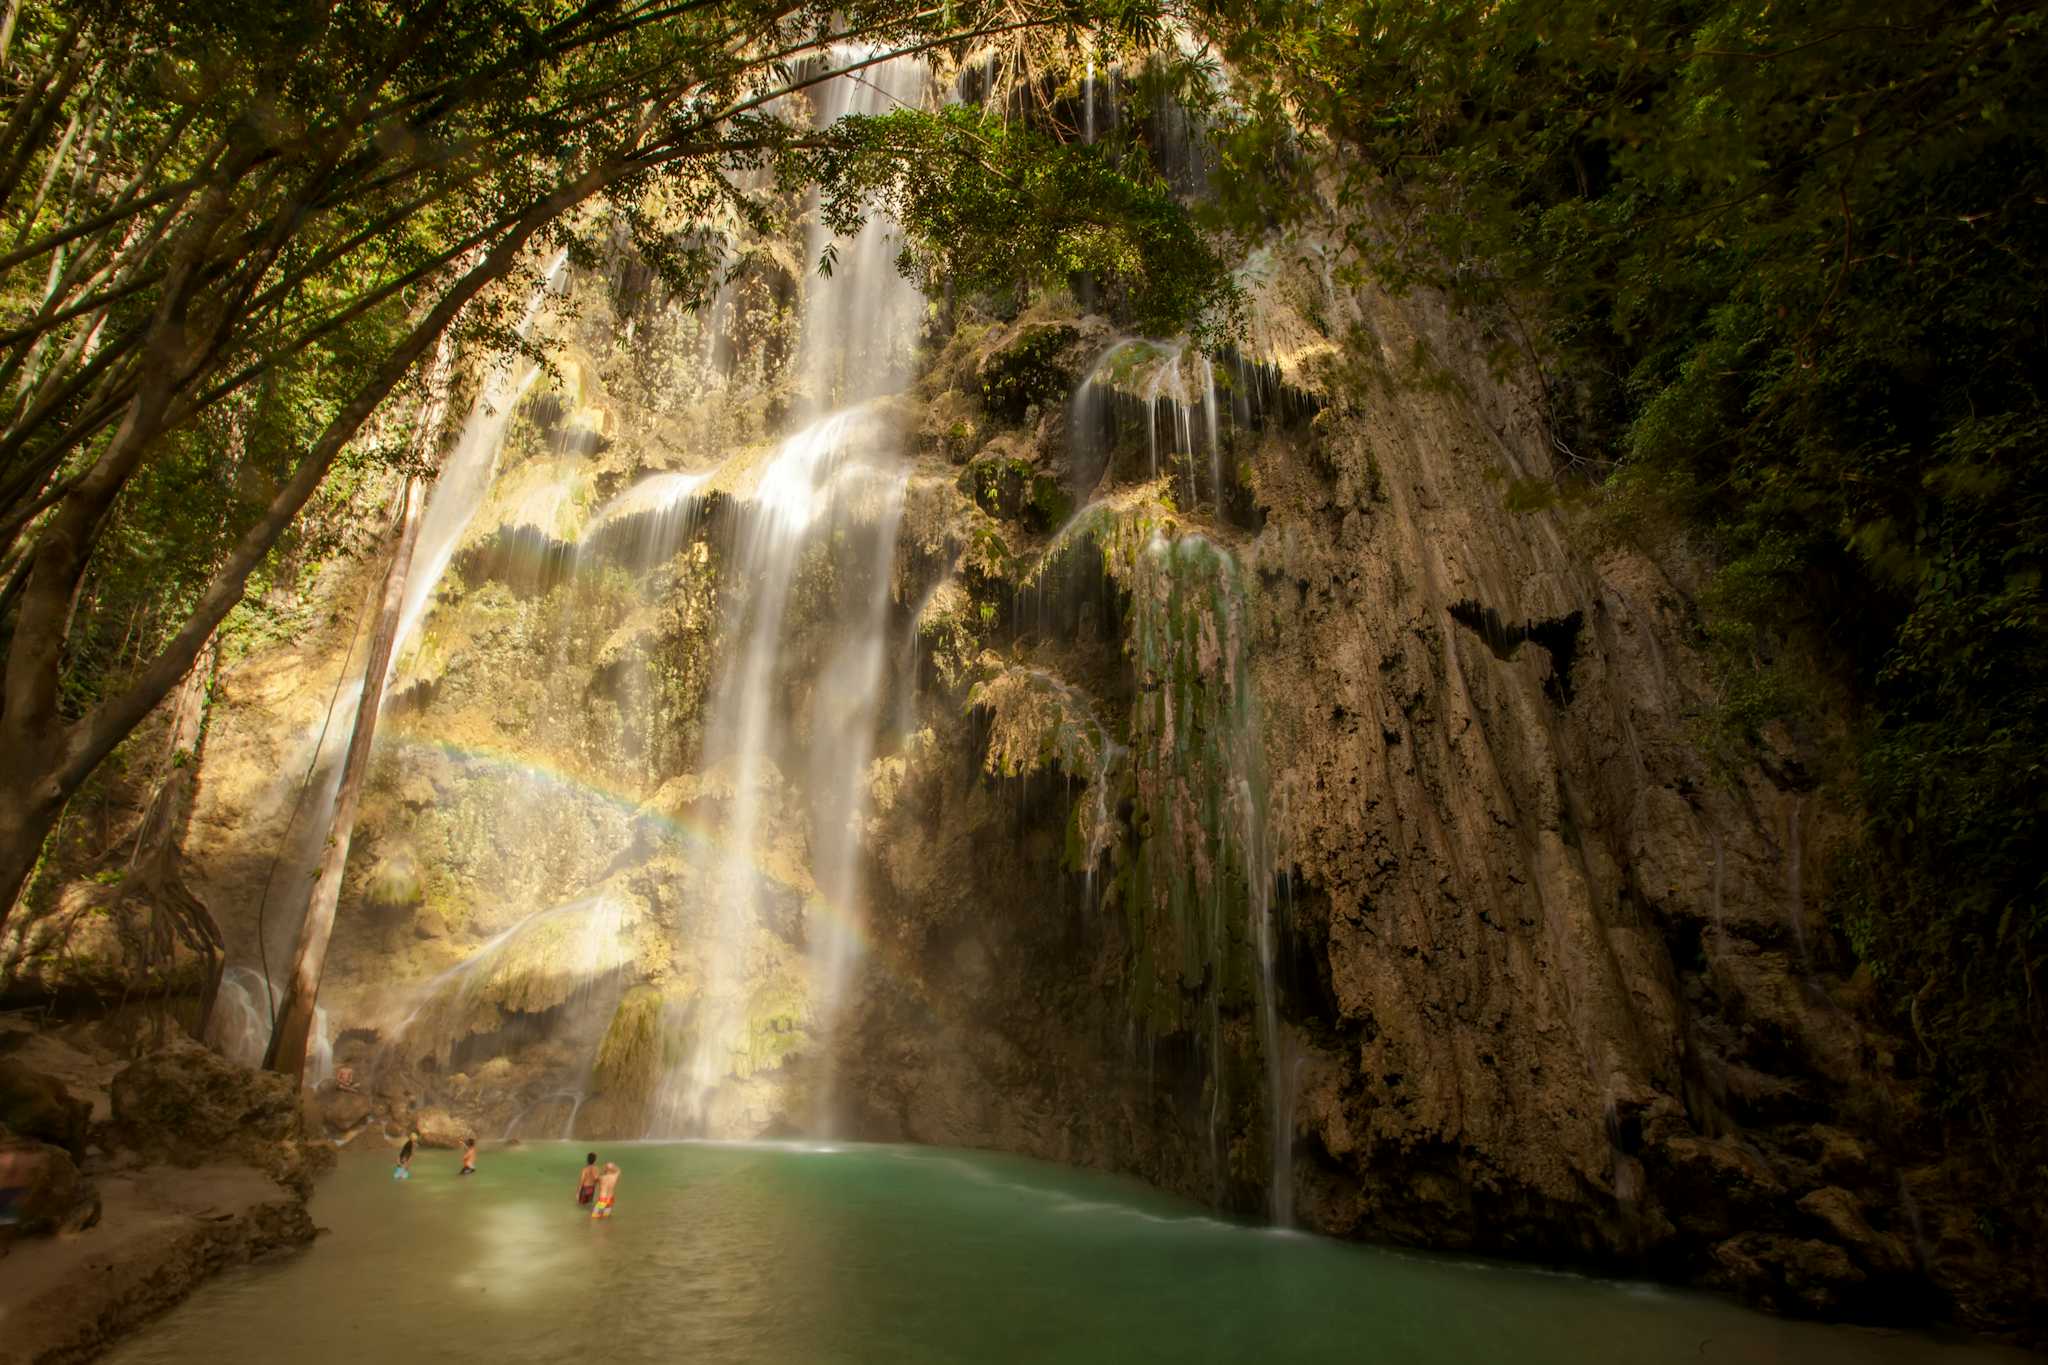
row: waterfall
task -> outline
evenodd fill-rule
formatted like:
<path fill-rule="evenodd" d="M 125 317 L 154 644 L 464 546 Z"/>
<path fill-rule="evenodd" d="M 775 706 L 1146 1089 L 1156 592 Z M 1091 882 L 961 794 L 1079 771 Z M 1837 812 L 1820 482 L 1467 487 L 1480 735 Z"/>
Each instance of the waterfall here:
<path fill-rule="evenodd" d="M 810 763 L 814 876 L 828 916 L 812 944 L 816 990 L 813 1006 L 821 1022 L 821 1040 L 829 1056 L 833 1028 L 858 957 L 860 940 L 852 918 L 858 901 L 861 824 L 866 810 L 868 771 L 881 709 L 891 575 L 905 482 L 901 468 L 881 479 L 866 580 L 845 623 L 849 630 L 814 681 Z M 820 1080 L 813 1121 L 823 1133 L 832 1128 L 830 1070 Z"/>
<path fill-rule="evenodd" d="M 392 661 L 395 672 L 463 535 L 491 484 L 513 411 L 539 371 L 527 356 L 513 355 L 496 359 L 483 381 L 458 438 L 447 454 L 427 502 L 407 579 Z M 328 838 L 341 770 L 363 684 L 360 663 L 352 659 L 350 680 L 334 692 L 320 724 L 305 736 L 304 763 L 293 761 L 289 773 L 312 772 L 310 785 L 289 817 L 281 838 L 284 844 L 261 911 L 266 960 L 274 950 L 287 958 Z M 567 253 L 557 253 L 543 273 L 542 281 L 530 298 L 518 330 L 522 339 L 529 335 L 546 295 L 560 284 Z M 263 1035 L 267 1044 L 274 997 L 262 998 Z"/>
<path fill-rule="evenodd" d="M 643 572 L 666 562 L 694 534 L 702 514 L 704 493 L 716 471 L 697 473 L 662 472 L 644 477 L 597 511 L 576 549 L 579 557 L 589 549 L 604 549 L 624 561 L 633 570 Z"/>
<path fill-rule="evenodd" d="M 721 1086 L 746 1078 L 752 1068 L 753 939 L 761 927 L 764 886 L 757 863 L 789 764 L 803 764 L 800 787 L 809 794 L 811 898 L 805 915 L 810 974 L 808 1013 L 818 1051 L 829 1056 L 833 1024 L 859 959 L 859 836 L 885 678 L 885 638 L 896 538 L 907 477 L 897 424 L 875 400 L 902 390 L 911 378 L 922 298 L 895 268 L 901 230 L 878 213 L 850 243 L 835 242 L 823 225 L 813 225 L 806 246 L 812 262 L 832 254 L 832 271 L 809 279 L 795 364 L 804 426 L 783 441 L 740 501 L 734 639 L 707 716 L 707 759 L 729 765 L 732 781 L 716 921 L 704 950 L 703 978 L 694 1010 L 674 1026 L 688 1037 L 656 1093 L 656 1133 L 742 1134 L 749 1124 L 714 1105 Z M 924 71 L 915 61 L 897 60 L 828 82 L 817 94 L 817 122 L 881 113 L 923 100 Z M 814 585 L 836 593 L 837 611 L 813 669 L 797 653 L 791 598 Z M 831 1127 L 829 1061 L 821 1061 L 814 1083 L 814 1126 Z M 809 744 L 799 745 L 791 691 L 810 685 Z"/>
<path fill-rule="evenodd" d="M 1183 340 L 1160 341 L 1123 337 L 1106 348 L 1075 391 L 1069 403 L 1069 431 L 1083 487 L 1074 490 L 1085 496 L 1115 464 L 1117 440 L 1128 416 L 1141 416 L 1145 432 L 1146 474 L 1152 479 L 1179 474 L 1184 480 L 1187 507 L 1196 507 L 1205 495 L 1219 507 L 1225 486 L 1220 406 L 1212 359 Z M 1197 476 L 1206 452 L 1207 489 Z"/>
<path fill-rule="evenodd" d="M 413 1006 L 391 1032 L 392 1041 L 409 1056 L 448 1059 L 467 1035 L 491 1032 L 491 1026 L 519 1014 L 535 1014 L 588 1000 L 605 980 L 631 963 L 634 950 L 623 905 L 602 893 L 539 911 L 502 930 L 459 961 L 415 988 Z"/>
<path fill-rule="evenodd" d="M 408 575 L 393 654 L 394 668 L 424 615 L 456 549 L 496 475 L 498 459 L 514 410 L 539 373 L 538 365 L 521 353 L 498 358 L 480 387 L 459 438 L 445 458 L 422 517 L 413 565 Z M 517 331 L 523 341 L 529 334 L 546 294 L 557 285 L 566 262 L 566 251 L 555 255 L 530 301 Z"/>
<path fill-rule="evenodd" d="M 804 316 L 796 363 L 803 399 L 802 414 L 814 416 L 903 390 L 911 379 L 924 298 L 895 268 L 902 244 L 900 228 L 886 215 L 873 214 L 850 244 L 836 242 L 826 226 L 814 221 L 807 235 L 807 257 L 814 267 L 830 247 L 836 254 L 830 277 L 812 276 L 804 302 Z M 821 127 L 846 116 L 874 116 L 923 103 L 925 68 L 913 59 L 899 58 L 826 83 L 817 94 L 816 120 Z M 839 53 L 835 64 L 865 55 Z"/>
<path fill-rule="evenodd" d="M 1132 749 L 1145 837 L 1142 855 L 1153 902 L 1141 919 L 1140 1010 L 1156 1021 L 1180 1009 L 1183 990 L 1205 986 L 1211 1060 L 1211 1147 L 1218 1150 L 1224 1068 L 1220 997 L 1236 971 L 1232 939 L 1242 933 L 1266 1074 L 1271 1217 L 1283 1226 L 1292 1219 L 1292 1087 L 1287 1041 L 1278 1021 L 1278 932 L 1272 894 L 1277 872 L 1269 837 L 1266 778 L 1260 714 L 1250 663 L 1250 621 L 1243 570 L 1227 548 L 1200 532 L 1154 530 L 1128 568 L 1133 597 L 1132 650 L 1141 700 L 1134 715 Z M 1229 905 L 1243 888 L 1242 928 L 1230 922 Z M 1162 967 L 1153 960 L 1153 943 L 1178 953 Z"/>
<path fill-rule="evenodd" d="M 270 1035 L 270 1000 L 282 997 L 282 990 L 253 968 L 237 965 L 225 969 L 205 1033 L 206 1039 L 225 1056 L 240 1065 L 253 1069 L 261 1066 Z M 328 1014 L 324 1007 L 315 1007 L 312 1036 L 309 1042 L 305 1081 L 316 1086 L 333 1074 L 333 1047 Z"/>

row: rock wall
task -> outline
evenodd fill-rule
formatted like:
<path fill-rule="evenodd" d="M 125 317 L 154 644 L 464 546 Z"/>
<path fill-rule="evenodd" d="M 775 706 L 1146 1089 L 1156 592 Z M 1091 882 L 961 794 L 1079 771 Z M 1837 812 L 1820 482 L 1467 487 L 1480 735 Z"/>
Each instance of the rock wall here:
<path fill-rule="evenodd" d="M 2025 1333 L 2042 1286 L 2037 1265 L 1993 1248 L 1966 1171 L 1946 1167 L 1912 1096 L 1909 1047 L 1872 1026 L 1823 878 L 1847 821 L 1787 752 L 1738 772 L 1710 761 L 1697 738 L 1714 699 L 1688 596 L 1693 566 L 1657 564 L 1560 499 L 1513 495 L 1556 474 L 1536 403 L 1486 368 L 1487 340 L 1429 296 L 1335 295 L 1306 272 L 1268 284 L 1263 301 L 1276 330 L 1311 341 L 1274 377 L 1296 394 L 1227 437 L 1244 494 L 1160 516 L 1229 543 L 1254 579 L 1252 636 L 1284 934 L 1278 982 L 1295 1216 L 1331 1234 L 1579 1261 L 1730 1287 L 1779 1310 L 1893 1319 L 1931 1312 Z M 1038 727 L 1046 776 L 992 779 L 971 757 L 1002 743 L 941 719 L 891 782 L 874 830 L 877 916 L 899 936 L 892 970 L 873 981 L 853 1069 L 868 1089 L 864 1130 L 878 1136 L 986 1144 L 1121 1168 L 1248 1213 L 1268 1206 L 1254 993 L 1223 972 L 1178 983 L 1200 1002 L 1178 1023 L 1128 1005 L 1142 947 L 1117 921 L 1121 891 L 1075 874 L 1074 832 L 1101 804 L 1087 756 L 1066 754 L 1059 729 L 1093 705 L 1128 739 L 1133 607 L 1112 583 L 1042 631 L 969 568 L 969 599 L 1003 607 L 970 673 L 1062 672 L 1097 691 L 1057 682 L 1065 719 Z M 1043 411 L 968 455 L 963 484 L 986 491 L 992 464 L 1067 487 L 1075 476 L 1072 424 Z M 978 502 L 1027 565 L 1037 547 L 1031 500 L 997 493 Z M 1029 319 L 1002 331 L 944 381 L 957 393 L 1042 332 Z M 1090 606 L 1126 630 L 1089 658 Z M 1066 373 L 1085 374 L 1097 341 L 1081 318 Z M 1223 957 L 1250 955 L 1249 936 L 1226 935 Z"/>
<path fill-rule="evenodd" d="M 1246 267 L 1255 323 L 1243 356 L 1130 338 L 1064 299 L 998 317 L 961 303 L 935 312 L 915 389 L 877 409 L 901 432 L 909 477 L 890 570 L 887 696 L 859 826 L 860 896 L 829 903 L 804 759 L 823 717 L 816 681 L 858 566 L 821 539 L 792 586 L 774 750 L 753 793 L 705 730 L 750 591 L 733 549 L 763 512 L 758 483 L 785 423 L 805 272 L 773 239 L 759 245 L 707 321 L 667 306 L 628 257 L 575 284 L 553 325 L 564 362 L 523 400 L 492 486 L 402 667 L 354 847 L 324 991 L 335 1061 L 361 1077 L 363 1094 L 329 1091 L 321 1113 L 337 1138 L 429 1125 L 526 1136 L 620 1137 L 675 1130 L 672 1079 L 704 1029 L 736 807 L 759 801 L 741 1030 L 698 1131 L 753 1135 L 831 1127 L 857 1137 L 986 1146 L 1122 1170 L 1253 1217 L 1277 1211 L 1329 1234 L 1582 1262 L 1734 1287 L 1780 1309 L 1887 1319 L 1933 1312 L 2023 1333 L 2044 1296 L 2039 1266 L 1988 1241 L 1966 1173 L 1946 1168 L 1910 1095 L 1911 1049 L 1869 1024 L 1823 878 L 1849 817 L 1801 777 L 1794 751 L 1733 771 L 1694 738 L 1713 696 L 1688 602 L 1697 572 L 1681 546 L 1653 562 L 1565 497 L 1535 394 L 1488 366 L 1498 341 L 1433 298 L 1335 285 L 1311 241 L 1272 242 Z M 222 919 L 236 963 L 280 965 L 290 946 L 291 813 L 370 575 L 338 565 L 312 633 L 224 668 L 186 851 L 194 886 Z M 861 967 L 839 1008 L 821 999 L 808 965 L 830 925 L 858 925 Z"/>

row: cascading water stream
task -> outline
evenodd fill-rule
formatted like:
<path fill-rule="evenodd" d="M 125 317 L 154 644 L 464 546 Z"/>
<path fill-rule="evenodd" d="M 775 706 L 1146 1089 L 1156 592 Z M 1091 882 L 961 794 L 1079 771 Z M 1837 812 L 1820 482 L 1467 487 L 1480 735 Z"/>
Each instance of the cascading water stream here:
<path fill-rule="evenodd" d="M 714 1107 L 717 1092 L 751 1066 L 749 942 L 761 922 L 763 885 L 757 864 L 775 791 L 788 775 L 777 764 L 803 760 L 802 787 L 809 795 L 811 871 L 817 892 L 807 915 L 811 974 L 809 1013 L 820 1052 L 829 1056 L 833 1022 L 858 961 L 859 838 L 885 676 L 885 631 L 895 544 L 906 479 L 896 425 L 871 401 L 902 389 L 910 379 L 922 299 L 895 267 L 899 229 L 877 214 L 850 244 L 836 244 L 823 226 L 812 228 L 806 250 L 814 261 L 833 249 L 834 270 L 809 282 L 796 364 L 804 427 L 782 443 L 743 502 L 735 566 L 743 590 L 736 651 L 729 657 L 707 718 L 707 735 L 731 773 L 732 792 L 716 919 L 683 1058 L 664 1078 L 655 1102 L 655 1132 L 723 1134 L 737 1125 Z M 812 672 L 808 750 L 792 744 L 791 599 L 814 551 L 823 549 L 839 589 L 836 629 L 822 647 L 822 664 Z M 924 99 L 924 68 L 901 59 L 829 82 L 817 94 L 817 121 L 880 114 Z M 831 1126 L 829 1060 L 814 1083 L 814 1125 Z"/>
<path fill-rule="evenodd" d="M 1106 348 L 1075 391 L 1070 402 L 1070 429 L 1076 450 L 1093 454 L 1083 460 L 1083 493 L 1090 492 L 1114 453 L 1105 447 L 1106 433 L 1120 429 L 1120 407 L 1141 409 L 1145 428 L 1148 477 L 1155 479 L 1179 471 L 1185 480 L 1187 507 L 1197 506 L 1205 494 L 1220 506 L 1224 487 L 1223 446 L 1219 398 L 1212 359 L 1186 342 L 1124 338 Z M 1197 473 L 1202 455 L 1207 455 L 1208 488 L 1200 488 Z"/>
<path fill-rule="evenodd" d="M 282 997 L 282 986 L 267 981 L 259 972 L 244 966 L 232 966 L 223 972 L 206 1038 L 227 1058 L 252 1069 L 260 1066 L 271 1032 L 269 1000 Z M 305 1079 L 316 1086 L 333 1072 L 333 1048 L 328 1011 L 316 1006 L 308 1048 Z"/>
<path fill-rule="evenodd" d="M 490 486 L 513 412 L 539 371 L 531 359 L 519 353 L 498 359 L 485 377 L 455 444 L 450 448 L 426 503 L 402 601 L 400 623 L 392 654 L 394 672 L 462 538 Z M 265 957 L 286 962 L 311 883 L 328 841 L 342 765 L 363 683 L 361 664 L 352 664 L 352 677 L 334 693 L 320 725 L 306 735 L 306 758 L 313 770 L 310 786 L 294 811 L 282 836 L 286 844 L 261 908 Z M 547 295 L 559 285 L 566 262 L 565 251 L 550 260 L 517 328 L 522 340 L 529 335 Z M 264 993 L 260 1002 L 265 1040 L 280 994 L 268 988 L 265 972 L 246 968 Z M 305 771 L 295 760 L 291 771 Z M 396 689 L 387 689 L 385 705 Z"/>
<path fill-rule="evenodd" d="M 1230 896 L 1244 895 L 1243 931 L 1266 1076 L 1264 1108 L 1269 1124 L 1269 1213 L 1277 1225 L 1291 1222 L 1293 1111 L 1287 1041 L 1278 1015 L 1278 934 L 1272 895 L 1277 873 L 1269 836 L 1261 720 L 1250 665 L 1250 619 L 1242 568 L 1224 545 L 1196 531 L 1154 530 L 1129 566 L 1133 604 L 1133 659 L 1141 698 L 1132 733 L 1138 797 L 1150 834 L 1143 847 L 1156 902 L 1148 925 L 1180 949 L 1177 986 L 1204 984 L 1211 1059 L 1209 1120 L 1212 1152 L 1220 1153 L 1224 1075 L 1220 993 L 1233 972 L 1232 928 L 1224 915 Z"/>
<path fill-rule="evenodd" d="M 600 983 L 629 963 L 633 944 L 625 929 L 624 909 L 615 898 L 600 894 L 539 911 L 502 930 L 457 963 L 429 979 L 414 991 L 412 1007 L 389 1032 L 391 1039 L 406 1043 L 413 1054 L 445 1057 L 480 1004 L 506 1009 L 549 1008 L 586 998 Z"/>
<path fill-rule="evenodd" d="M 497 361 L 483 382 L 458 440 L 445 459 L 423 513 L 411 568 L 407 578 L 393 654 L 393 669 L 413 637 L 456 550 L 496 476 L 499 455 L 515 409 L 540 372 L 532 358 L 517 353 Z M 552 258 L 517 330 L 522 339 L 529 335 L 546 294 L 557 286 L 566 263 L 566 251 Z"/>
<path fill-rule="evenodd" d="M 732 769 L 732 805 L 719 889 L 721 912 L 706 954 L 705 979 L 685 1072 L 668 1077 L 658 1102 L 657 1124 L 666 1131 L 703 1131 L 711 1123 L 710 1096 L 733 1071 L 733 1056 L 747 1032 L 747 941 L 759 921 L 762 894 L 755 854 L 765 835 L 767 784 L 779 778 L 770 750 L 780 748 L 788 718 L 780 704 L 786 690 L 784 629 L 794 583 L 816 526 L 830 531 L 855 490 L 875 480 L 894 484 L 893 501 L 900 507 L 901 475 L 890 481 L 862 466 L 864 454 L 882 441 L 872 415 L 856 408 L 817 421 L 784 442 L 754 488 L 737 565 L 747 592 L 739 651 L 728 665 L 706 729 L 723 745 Z M 853 739 L 853 730 L 873 731 L 872 698 L 865 718 L 857 692 L 842 699 L 850 726 L 819 736 L 810 776 L 814 786 L 848 787 L 863 775 L 867 739 Z M 885 555 L 894 545 L 894 513 L 890 513 L 886 536 L 876 536 Z"/>
<path fill-rule="evenodd" d="M 821 1021 L 822 1050 L 829 1056 L 833 1030 L 857 961 L 860 939 L 851 918 L 858 900 L 862 818 L 867 804 L 867 781 L 882 697 L 892 562 L 903 503 L 904 479 L 900 471 L 875 478 L 877 502 L 867 579 L 839 648 L 819 673 L 814 684 L 810 763 L 813 828 L 813 873 L 828 915 L 812 946 L 817 987 L 812 1007 Z M 834 1114 L 830 1067 L 820 1080 L 814 1106 L 814 1125 L 829 1136 Z"/>

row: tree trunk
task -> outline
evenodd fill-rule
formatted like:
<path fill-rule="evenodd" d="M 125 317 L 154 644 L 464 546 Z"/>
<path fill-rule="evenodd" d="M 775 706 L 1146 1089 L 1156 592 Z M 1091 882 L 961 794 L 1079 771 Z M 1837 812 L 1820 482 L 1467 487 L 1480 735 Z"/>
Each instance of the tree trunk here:
<path fill-rule="evenodd" d="M 49 759 L 33 754 L 16 754 L 0 765 L 0 888 L 4 888 L 4 901 L 0 901 L 0 922 L 6 921 L 16 898 L 27 888 L 46 840 L 63 808 L 64 798 L 47 778 Z"/>
<path fill-rule="evenodd" d="M 325 855 L 300 927 L 284 999 L 265 1059 L 267 1069 L 302 1078 L 317 997 L 379 712 L 403 606 L 406 580 L 418 531 L 423 493 L 418 478 L 407 478 L 396 544 L 386 580 L 353 728 L 340 779 Z"/>

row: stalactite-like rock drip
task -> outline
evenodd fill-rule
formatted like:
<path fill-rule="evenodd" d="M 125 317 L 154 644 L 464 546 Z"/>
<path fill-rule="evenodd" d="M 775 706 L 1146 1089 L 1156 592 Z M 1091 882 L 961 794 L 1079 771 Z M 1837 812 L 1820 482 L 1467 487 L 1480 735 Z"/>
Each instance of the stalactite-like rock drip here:
<path fill-rule="evenodd" d="M 1069 869 L 1090 873 L 1121 841 L 1122 825 L 1115 817 L 1124 786 L 1129 779 L 1129 750 L 1114 739 L 1088 696 L 1043 670 L 1004 666 L 993 656 L 983 657 L 987 676 L 968 691 L 968 704 L 989 712 L 989 731 L 983 763 L 990 775 L 1019 779 L 1055 767 L 1083 789 L 1073 804 L 1066 860 Z"/>
<path fill-rule="evenodd" d="M 1227 1208 L 1350 1236 L 1568 1260 L 1754 1289 L 1798 1282 L 1801 1310 L 1878 1314 L 1926 1285 L 1995 1284 L 2001 1272 L 1940 1167 L 1900 1156 L 1873 1110 L 1914 1118 L 1893 1060 L 1911 1048 L 1862 1022 L 1823 892 L 1842 817 L 1821 793 L 1709 764 L 1693 736 L 1712 681 L 1688 634 L 1689 563 L 1660 564 L 1597 537 L 1568 504 L 1509 496 L 1553 474 L 1537 396 L 1493 371 L 1490 339 L 1424 292 L 1396 299 L 1348 284 L 1318 241 L 1269 242 L 1244 267 L 1253 323 L 1242 355 L 1123 337 L 1112 319 L 1051 299 L 1000 320 L 949 304 L 911 390 L 869 410 L 892 436 L 776 580 L 743 553 L 762 483 L 792 434 L 794 330 L 810 281 L 794 225 L 717 306 L 746 316 L 730 334 L 606 282 L 571 294 L 567 362 L 511 418 L 500 473 L 425 615 L 366 799 L 328 980 L 337 1061 L 376 1070 L 376 1114 L 439 1104 L 490 1133 L 624 1137 L 659 1131 L 697 1061 L 714 1073 L 692 1116 L 730 1133 L 816 1131 L 824 1083 L 843 1135 L 983 1146 L 1125 1171 Z M 320 622 L 303 642 L 231 666 L 194 813 L 194 888 L 215 906 L 251 906 L 282 821 L 276 774 L 295 770 L 348 639 Z M 748 612 L 775 596 L 783 620 L 757 653 L 762 744 L 740 763 L 734 670 Z M 836 933 L 846 972 L 828 1013 L 817 968 Z M 580 938 L 600 897 L 619 908 L 602 952 Z M 224 924 L 237 960 L 255 961 L 255 920 Z M 716 961 L 736 886 L 747 902 Z"/>

